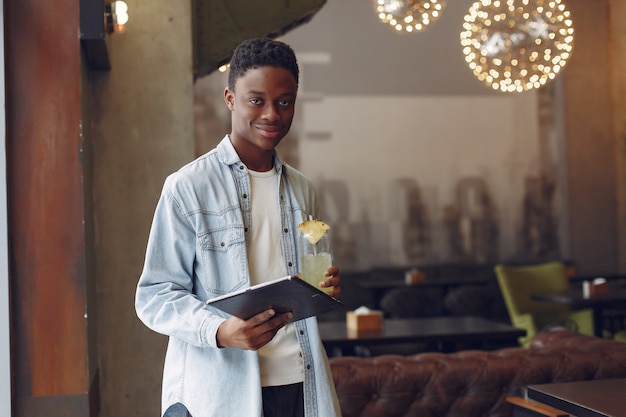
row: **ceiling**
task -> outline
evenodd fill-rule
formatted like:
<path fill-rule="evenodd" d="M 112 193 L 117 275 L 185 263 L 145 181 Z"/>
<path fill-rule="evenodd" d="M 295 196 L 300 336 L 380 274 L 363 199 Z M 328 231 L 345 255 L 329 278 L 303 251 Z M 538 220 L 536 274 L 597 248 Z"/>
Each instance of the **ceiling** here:
<path fill-rule="evenodd" d="M 317 13 L 326 2 L 325 0 L 192 0 L 194 76 L 197 78 L 209 74 L 228 62 L 235 47 L 244 39 L 261 36 L 278 37 L 307 22 Z"/>

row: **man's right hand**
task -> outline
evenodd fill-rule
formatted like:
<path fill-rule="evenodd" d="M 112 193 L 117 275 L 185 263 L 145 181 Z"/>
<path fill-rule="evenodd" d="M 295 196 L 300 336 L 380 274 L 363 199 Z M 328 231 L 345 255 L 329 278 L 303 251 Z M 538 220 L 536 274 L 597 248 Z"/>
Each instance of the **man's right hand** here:
<path fill-rule="evenodd" d="M 293 316 L 290 312 L 278 315 L 276 315 L 274 310 L 270 309 L 260 313 L 246 320 L 233 316 L 229 318 L 219 326 L 217 333 L 217 343 L 220 348 L 231 347 L 247 350 L 257 350 L 272 340 L 278 330 L 286 325 L 289 319 Z"/>

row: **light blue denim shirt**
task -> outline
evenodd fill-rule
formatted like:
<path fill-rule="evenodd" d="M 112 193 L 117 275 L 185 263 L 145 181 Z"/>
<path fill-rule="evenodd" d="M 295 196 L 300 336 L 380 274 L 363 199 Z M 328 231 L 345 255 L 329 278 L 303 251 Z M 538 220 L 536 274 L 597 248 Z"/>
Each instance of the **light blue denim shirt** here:
<path fill-rule="evenodd" d="M 262 415 L 262 402 L 258 353 L 234 348 L 217 348 L 215 332 L 228 315 L 205 305 L 206 300 L 250 285 L 246 245 L 247 231 L 251 225 L 250 204 L 250 184 L 247 170 L 226 135 L 217 147 L 167 178 L 156 209 L 148 242 L 144 268 L 137 287 L 135 306 L 139 318 L 153 331 L 170 336 L 165 360 L 162 391 L 162 413 L 175 402 L 185 405 L 193 417 L 253 417 Z M 304 371 L 305 415 L 309 417 L 332 417 L 341 415 L 326 355 L 319 336 L 316 319 L 310 318 L 294 323 L 303 356 Z M 275 167 L 281 179 L 279 193 L 283 233 L 281 244 L 288 274 L 295 275 L 299 272 L 296 226 L 311 215 L 318 219 L 315 191 L 311 182 L 295 169 L 283 163 L 275 156 Z"/>

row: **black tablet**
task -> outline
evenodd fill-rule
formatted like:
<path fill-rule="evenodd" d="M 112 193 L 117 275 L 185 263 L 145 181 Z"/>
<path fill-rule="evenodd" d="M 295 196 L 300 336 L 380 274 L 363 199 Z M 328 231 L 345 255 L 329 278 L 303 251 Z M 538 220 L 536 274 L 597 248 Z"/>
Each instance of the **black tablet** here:
<path fill-rule="evenodd" d="M 338 309 L 346 309 L 341 302 L 295 276 L 287 276 L 275 280 L 263 283 L 208 300 L 207 304 L 230 314 L 246 320 L 263 311 L 273 308 L 277 314 L 292 312 L 294 317 L 290 321 L 295 321 L 329 312 Z"/>

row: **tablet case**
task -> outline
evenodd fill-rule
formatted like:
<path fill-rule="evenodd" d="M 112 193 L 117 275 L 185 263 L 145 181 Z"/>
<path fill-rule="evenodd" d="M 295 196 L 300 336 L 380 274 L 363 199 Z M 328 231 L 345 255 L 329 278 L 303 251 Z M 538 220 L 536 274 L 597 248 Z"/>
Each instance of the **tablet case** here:
<path fill-rule="evenodd" d="M 295 276 L 287 276 L 275 280 L 263 283 L 208 300 L 207 304 L 230 314 L 246 320 L 263 311 L 273 308 L 279 314 L 291 311 L 294 317 L 289 321 L 295 321 L 329 312 L 338 309 L 346 309 L 341 302 Z"/>

